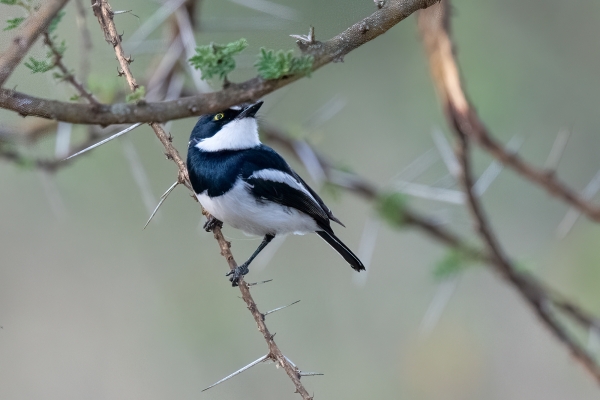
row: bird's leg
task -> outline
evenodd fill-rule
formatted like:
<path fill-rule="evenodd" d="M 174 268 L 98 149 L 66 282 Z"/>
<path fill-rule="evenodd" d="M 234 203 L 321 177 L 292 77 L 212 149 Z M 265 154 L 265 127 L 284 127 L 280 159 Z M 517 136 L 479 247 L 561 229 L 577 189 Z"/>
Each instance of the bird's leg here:
<path fill-rule="evenodd" d="M 248 267 L 253 260 L 267 245 L 276 235 L 267 234 L 261 243 L 255 251 L 250 257 L 247 261 L 237 267 L 225 275 L 228 276 L 232 275 L 229 279 L 233 287 L 238 286 L 239 280 L 245 275 L 249 273 Z"/>
<path fill-rule="evenodd" d="M 212 232 L 215 227 L 218 226 L 222 228 L 223 223 L 212 215 L 210 215 L 203 227 L 203 229 L 207 232 Z"/>

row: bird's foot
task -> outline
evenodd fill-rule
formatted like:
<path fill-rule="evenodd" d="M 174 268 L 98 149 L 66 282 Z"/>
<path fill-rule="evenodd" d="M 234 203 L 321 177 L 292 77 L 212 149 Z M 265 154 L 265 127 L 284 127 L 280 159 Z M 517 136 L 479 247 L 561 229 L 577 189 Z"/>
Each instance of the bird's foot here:
<path fill-rule="evenodd" d="M 246 263 L 243 264 L 238 266 L 234 269 L 227 273 L 226 276 L 230 276 L 229 280 L 232 284 L 233 288 L 239 285 L 239 280 L 243 278 L 243 276 L 249 273 L 249 270 L 246 264 Z"/>
<path fill-rule="evenodd" d="M 203 227 L 203 229 L 207 232 L 212 232 L 214 228 L 218 226 L 218 227 L 222 228 L 223 223 L 219 220 L 216 218 L 212 216 L 209 217 Z"/>

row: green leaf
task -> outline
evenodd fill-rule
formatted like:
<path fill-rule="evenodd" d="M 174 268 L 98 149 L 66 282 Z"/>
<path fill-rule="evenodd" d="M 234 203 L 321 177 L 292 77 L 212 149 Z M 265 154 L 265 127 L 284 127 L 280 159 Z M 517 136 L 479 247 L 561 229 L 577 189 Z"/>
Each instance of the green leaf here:
<path fill-rule="evenodd" d="M 145 88 L 144 86 L 140 86 L 132 93 L 127 95 L 126 98 L 126 102 L 136 102 L 143 99 L 145 95 Z"/>
<path fill-rule="evenodd" d="M 433 274 L 436 279 L 440 280 L 447 279 L 456 275 L 464 270 L 471 265 L 470 261 L 462 251 L 455 249 L 449 249 L 443 258 L 436 263 Z"/>
<path fill-rule="evenodd" d="M 17 4 L 18 0 L 0 0 L 0 3 L 8 5 L 13 5 Z"/>
<path fill-rule="evenodd" d="M 25 17 L 18 17 L 16 18 L 7 20 L 7 27 L 2 30 L 5 31 L 11 30 L 17 28 L 25 19 Z"/>
<path fill-rule="evenodd" d="M 261 48 L 258 59 L 254 65 L 257 69 L 260 76 L 268 80 L 275 79 L 294 74 L 298 74 L 310 76 L 314 60 L 313 56 L 307 55 L 303 55 L 295 58 L 293 50 L 286 51 Z"/>
<path fill-rule="evenodd" d="M 400 227 L 404 225 L 407 200 L 406 196 L 400 193 L 394 192 L 390 193 L 384 194 L 378 198 L 376 205 L 376 209 L 382 219 L 386 221 L 391 225 L 395 227 Z"/>
<path fill-rule="evenodd" d="M 37 60 L 33 57 L 29 57 L 29 62 L 25 62 L 24 65 L 31 70 L 32 73 L 44 73 L 54 68 L 54 64 L 50 63 L 46 60 Z"/>
<path fill-rule="evenodd" d="M 220 79 L 225 79 L 227 75 L 235 69 L 236 65 L 235 61 L 233 57 L 245 49 L 248 45 L 246 39 L 242 38 L 238 40 L 224 45 L 213 43 L 203 46 L 196 47 L 196 54 L 188 60 L 191 65 L 202 72 L 202 79 L 208 79 L 218 75 Z"/>
<path fill-rule="evenodd" d="M 62 10 L 61 9 L 51 21 L 48 27 L 48 33 L 51 33 L 55 31 L 59 23 L 65 14 L 66 12 Z"/>

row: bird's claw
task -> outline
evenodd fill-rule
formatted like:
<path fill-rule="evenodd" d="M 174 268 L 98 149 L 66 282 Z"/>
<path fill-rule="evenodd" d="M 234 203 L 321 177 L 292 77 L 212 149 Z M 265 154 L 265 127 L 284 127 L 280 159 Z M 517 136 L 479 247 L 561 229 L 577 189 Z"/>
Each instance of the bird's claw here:
<path fill-rule="evenodd" d="M 214 228 L 218 226 L 222 228 L 222 222 L 216 218 L 212 216 L 210 216 L 205 223 L 203 227 L 203 229 L 207 232 L 212 232 Z"/>
<path fill-rule="evenodd" d="M 243 264 L 239 266 L 227 273 L 226 276 L 230 276 L 229 281 L 231 282 L 233 287 L 235 287 L 239 285 L 239 280 L 243 278 L 243 276 L 249 273 L 249 270 L 246 264 Z"/>

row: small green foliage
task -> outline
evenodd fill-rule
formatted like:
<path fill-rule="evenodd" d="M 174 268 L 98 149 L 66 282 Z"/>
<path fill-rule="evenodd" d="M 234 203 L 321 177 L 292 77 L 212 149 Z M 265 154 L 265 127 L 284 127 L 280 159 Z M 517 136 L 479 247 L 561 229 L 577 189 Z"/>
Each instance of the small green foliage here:
<path fill-rule="evenodd" d="M 16 5 L 18 1 L 19 0 L 0 0 L 0 3 L 8 5 Z"/>
<path fill-rule="evenodd" d="M 65 39 L 64 41 L 63 39 L 59 44 L 54 43 L 54 47 L 57 53 L 61 56 L 63 56 L 67 48 Z M 55 56 L 52 50 L 48 50 L 46 54 L 46 58 L 51 58 Z M 58 38 L 54 37 L 53 37 L 53 42 Z"/>
<path fill-rule="evenodd" d="M 53 33 L 56 29 L 59 23 L 65 14 L 66 12 L 62 10 L 61 9 L 51 21 L 48 27 L 48 33 Z"/>
<path fill-rule="evenodd" d="M 52 77 L 58 81 L 62 81 L 68 79 L 69 75 L 65 75 L 56 71 L 52 73 Z"/>
<path fill-rule="evenodd" d="M 136 102 L 142 100 L 145 96 L 145 88 L 144 86 L 140 86 L 132 93 L 127 95 L 126 98 L 126 102 Z"/>
<path fill-rule="evenodd" d="M 54 64 L 49 62 L 46 60 L 37 60 L 33 57 L 29 57 L 29 62 L 25 62 L 24 65 L 31 70 L 32 73 L 44 73 L 54 68 Z"/>
<path fill-rule="evenodd" d="M 310 76 L 314 60 L 312 56 L 303 55 L 298 57 L 294 56 L 294 50 L 284 51 L 261 48 L 258 60 L 254 64 L 258 71 L 259 75 L 265 79 L 277 79 L 284 76 L 295 74 L 300 74 Z"/>
<path fill-rule="evenodd" d="M 80 95 L 76 94 L 72 95 L 69 99 L 71 101 L 78 101 L 81 97 Z"/>
<path fill-rule="evenodd" d="M 436 263 L 433 274 L 436 279 L 441 280 L 447 279 L 456 275 L 470 266 L 469 260 L 463 252 L 454 248 L 447 251 L 443 258 Z"/>
<path fill-rule="evenodd" d="M 406 196 L 400 193 L 392 192 L 380 196 L 377 201 L 376 208 L 380 216 L 391 225 L 395 227 L 401 227 L 405 221 L 405 212 L 407 201 Z"/>
<path fill-rule="evenodd" d="M 18 17 L 16 18 L 7 20 L 7 27 L 4 28 L 3 31 L 8 31 L 17 28 L 25 19 L 25 17 Z"/>
<path fill-rule="evenodd" d="M 196 54 L 188 60 L 191 65 L 202 72 L 202 79 L 208 79 L 218 75 L 220 79 L 225 79 L 227 75 L 235 69 L 236 65 L 235 61 L 233 57 L 245 49 L 248 45 L 246 39 L 242 38 L 238 40 L 224 45 L 213 43 L 203 46 L 196 47 Z"/>

